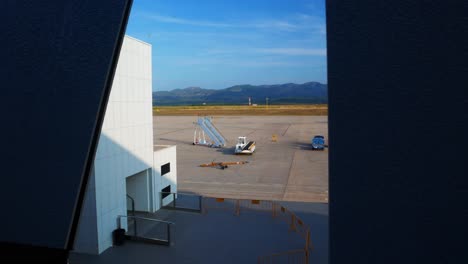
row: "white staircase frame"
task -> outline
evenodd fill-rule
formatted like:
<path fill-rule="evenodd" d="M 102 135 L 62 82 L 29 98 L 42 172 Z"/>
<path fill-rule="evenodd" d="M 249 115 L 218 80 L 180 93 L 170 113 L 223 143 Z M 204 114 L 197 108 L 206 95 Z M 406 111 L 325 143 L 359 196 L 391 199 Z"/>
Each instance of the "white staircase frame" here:
<path fill-rule="evenodd" d="M 211 119 L 210 117 L 198 117 L 196 124 L 194 135 L 194 144 L 210 145 L 212 147 L 222 147 L 226 145 L 226 140 L 216 127 L 212 124 Z M 213 144 L 210 144 L 206 142 L 205 137 L 205 133 L 213 142 Z M 201 131 L 197 130 L 201 128 Z M 197 134 L 198 132 L 198 136 L 197 138 Z"/>

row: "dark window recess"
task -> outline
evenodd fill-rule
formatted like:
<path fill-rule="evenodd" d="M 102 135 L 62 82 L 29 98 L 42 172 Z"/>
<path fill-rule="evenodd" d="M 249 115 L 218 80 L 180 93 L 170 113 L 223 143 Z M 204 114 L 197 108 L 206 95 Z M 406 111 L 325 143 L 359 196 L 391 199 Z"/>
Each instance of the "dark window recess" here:
<path fill-rule="evenodd" d="M 164 198 L 170 195 L 171 190 L 171 186 L 169 184 L 168 186 L 164 188 L 161 190 L 162 194 L 162 198 Z"/>
<path fill-rule="evenodd" d="M 170 163 L 167 163 L 161 166 L 161 176 L 162 176 L 170 172 Z"/>

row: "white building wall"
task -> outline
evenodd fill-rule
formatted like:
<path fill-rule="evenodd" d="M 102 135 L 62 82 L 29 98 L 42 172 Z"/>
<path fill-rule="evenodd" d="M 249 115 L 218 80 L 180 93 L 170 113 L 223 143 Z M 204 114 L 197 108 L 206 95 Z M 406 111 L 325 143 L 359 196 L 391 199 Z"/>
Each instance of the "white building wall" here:
<path fill-rule="evenodd" d="M 151 199 L 153 199 L 151 184 L 151 170 L 148 169 L 134 175 L 127 177 L 126 182 L 126 192 L 129 196 L 133 198 L 134 204 L 134 210 L 137 211 L 152 212 L 151 203 L 152 205 Z M 127 199 L 127 210 L 132 210 L 132 201 L 129 199 Z"/>
<path fill-rule="evenodd" d="M 91 240 L 93 236 L 77 236 L 80 240 L 76 242 L 76 252 L 98 254 L 112 246 L 112 231 L 117 228 L 117 215 L 127 215 L 126 177 L 152 168 L 153 158 L 152 90 L 151 45 L 127 36 L 124 39 L 106 111 L 94 165 L 94 182 L 89 184 L 95 188 L 87 188 L 95 195 L 86 194 L 95 200 L 95 219 L 97 230 L 97 248 L 93 249 L 78 246 L 85 244 L 81 240 Z M 79 221 L 88 224 L 91 220 L 87 218 Z M 92 210 L 91 206 L 85 207 L 83 211 Z M 84 215 L 92 216 L 93 214 L 84 212 Z M 90 231 L 85 228 L 81 228 L 89 233 Z"/>
<path fill-rule="evenodd" d="M 155 201 L 153 206 L 155 211 L 160 209 L 160 193 L 162 189 L 171 184 L 171 192 L 176 193 L 177 191 L 177 169 L 176 146 L 166 146 L 158 145 L 160 146 L 155 146 L 154 159 L 153 163 L 154 187 L 153 186 Z M 167 163 L 170 163 L 170 172 L 165 174 L 161 176 L 161 166 Z M 173 199 L 172 196 L 169 196 L 164 199 L 165 204 L 169 202 Z"/>

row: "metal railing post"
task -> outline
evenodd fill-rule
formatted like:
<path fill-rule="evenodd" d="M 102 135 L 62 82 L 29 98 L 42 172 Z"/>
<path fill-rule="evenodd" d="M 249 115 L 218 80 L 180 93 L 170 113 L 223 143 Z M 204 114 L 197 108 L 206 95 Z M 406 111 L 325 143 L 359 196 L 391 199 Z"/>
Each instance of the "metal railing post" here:
<path fill-rule="evenodd" d="M 173 194 L 173 207 L 176 208 L 176 197 L 175 193 L 171 193 Z"/>
<path fill-rule="evenodd" d="M 291 214 L 291 220 L 290 231 L 296 231 L 295 222 L 295 215 L 293 214 Z"/>
<path fill-rule="evenodd" d="M 207 199 L 213 199 L 211 198 L 205 198 L 205 202 L 202 202 L 202 212 L 205 216 L 207 213 L 207 207 L 205 203 Z M 203 196 L 202 199 L 203 201 Z"/>
<path fill-rule="evenodd" d="M 135 218 L 133 218 L 134 224 L 134 236 L 137 236 L 137 219 Z"/>
<path fill-rule="evenodd" d="M 170 224 L 166 224 L 167 226 L 167 237 L 168 243 L 170 246 L 171 242 L 170 227 L 171 225 Z"/>
<path fill-rule="evenodd" d="M 307 239 L 306 244 L 306 248 L 308 249 L 310 249 L 308 248 L 313 249 L 312 245 L 310 241 L 310 227 L 307 232 L 307 236 L 306 237 Z"/>
<path fill-rule="evenodd" d="M 162 244 L 170 246 L 171 236 L 171 230 L 170 225 L 176 225 L 172 222 L 170 222 L 162 220 L 150 218 L 135 216 L 119 215 L 118 217 L 118 221 L 121 221 L 121 219 L 125 217 L 127 219 L 131 218 L 135 221 L 134 222 L 136 226 L 136 220 L 140 219 L 146 221 L 154 222 L 160 224 L 165 224 L 167 227 L 167 240 L 163 237 L 151 237 L 145 236 L 143 233 L 140 237 L 138 234 L 137 229 L 134 229 L 133 233 L 130 237 L 147 240 L 155 241 L 159 244 Z M 119 226 L 122 225 L 118 222 Z M 162 234 L 157 234 L 160 235 Z"/>
<path fill-rule="evenodd" d="M 203 209 L 202 206 L 202 196 L 201 195 L 197 198 L 199 198 L 199 207 L 201 213 Z"/>
<path fill-rule="evenodd" d="M 274 202 L 272 202 L 272 209 L 273 213 L 272 211 L 272 216 L 274 219 L 277 215 L 276 214 L 276 203 Z"/>
<path fill-rule="evenodd" d="M 131 201 L 132 209 L 132 215 L 135 216 L 135 202 L 134 198 L 127 194 L 126 193 L 127 199 L 128 197 Z M 136 237 L 137 231 L 137 223 L 135 218 L 133 218 L 134 224 L 134 234 Z M 127 219 L 127 226 L 128 224 L 128 217 Z M 128 230 L 128 225 L 127 228 Z"/>

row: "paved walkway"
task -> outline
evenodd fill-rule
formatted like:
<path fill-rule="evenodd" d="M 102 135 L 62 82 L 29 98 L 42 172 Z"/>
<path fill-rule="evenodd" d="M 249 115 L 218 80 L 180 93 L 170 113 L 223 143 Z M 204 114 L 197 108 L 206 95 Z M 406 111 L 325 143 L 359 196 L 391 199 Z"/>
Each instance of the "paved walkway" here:
<path fill-rule="evenodd" d="M 111 263 L 115 264 L 126 263 L 137 263 L 141 264 L 150 263 L 256 263 L 258 256 L 269 255 L 273 253 L 302 248 L 304 247 L 304 241 L 296 232 L 288 232 L 288 224 L 277 218 L 272 218 L 271 214 L 264 212 L 243 211 L 239 216 L 234 216 L 232 212 L 224 211 L 211 211 L 204 215 L 193 213 L 162 210 L 158 213 L 158 218 L 171 221 L 176 223 L 174 244 L 170 247 L 152 245 L 126 241 L 123 246 L 113 247 L 98 256 L 79 254 L 72 254 L 70 258 L 70 264 L 78 264 Z M 312 241 L 314 246 L 314 250 L 311 255 L 310 263 L 328 263 L 328 204 L 282 202 L 287 208 L 293 211 L 307 224 L 311 227 Z"/>

